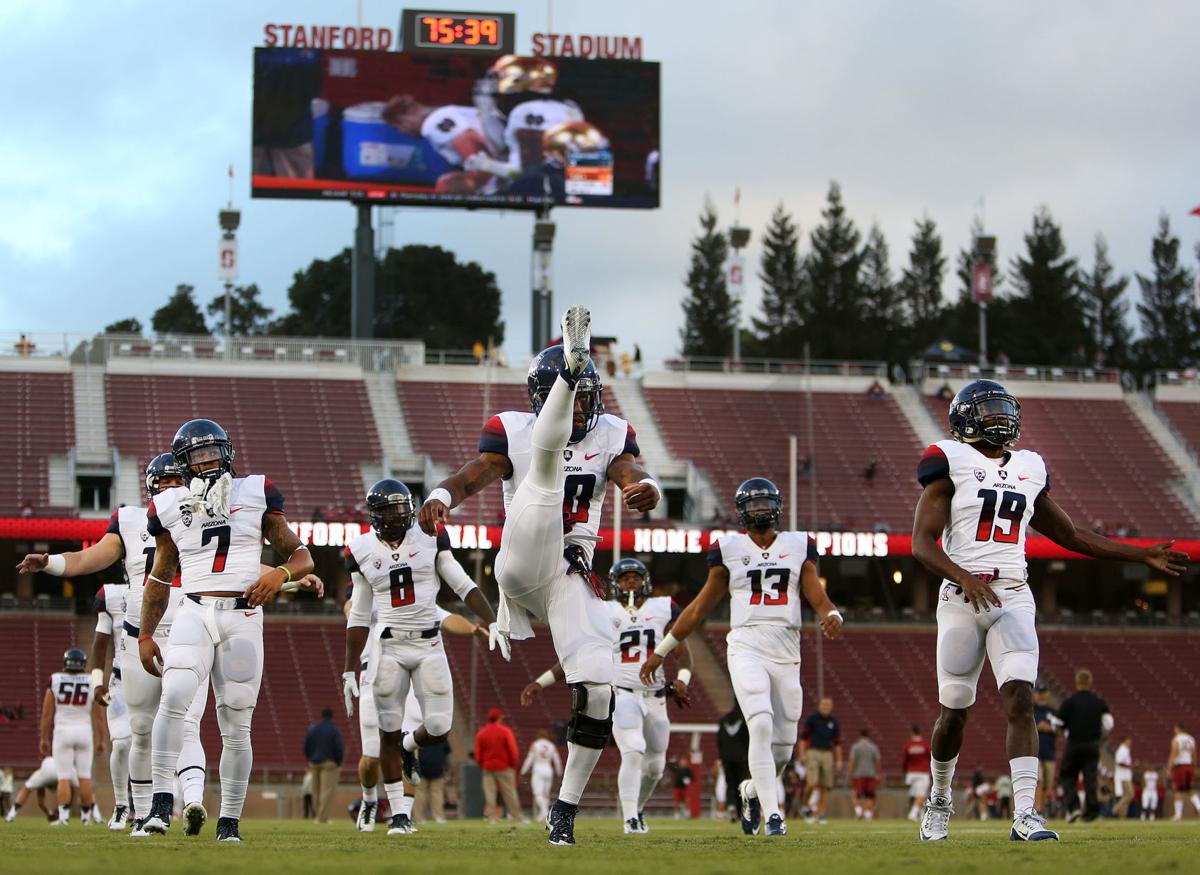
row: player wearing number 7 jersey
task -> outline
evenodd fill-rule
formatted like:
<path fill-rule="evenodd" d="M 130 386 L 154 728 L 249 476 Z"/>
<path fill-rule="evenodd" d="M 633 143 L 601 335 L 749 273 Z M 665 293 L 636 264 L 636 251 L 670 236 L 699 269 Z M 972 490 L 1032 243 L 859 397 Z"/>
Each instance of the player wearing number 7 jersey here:
<path fill-rule="evenodd" d="M 1038 777 L 1038 736 L 1033 714 L 1032 686 L 1037 677 L 1039 649 L 1034 623 L 1035 606 L 1027 578 L 1025 547 L 1027 526 L 1031 526 L 1060 546 L 1090 557 L 1140 562 L 1175 577 L 1183 570 L 1187 555 L 1171 549 L 1172 541 L 1144 548 L 1117 543 L 1089 531 L 1079 530 L 1049 495 L 1050 481 L 1042 456 L 1028 450 L 1012 450 L 1020 435 L 1020 406 L 1016 398 L 997 382 L 979 379 L 962 388 L 950 403 L 949 424 L 954 440 L 942 440 L 927 449 L 919 462 L 917 477 L 923 489 L 915 511 L 912 555 L 943 579 L 937 610 L 937 665 L 940 712 L 931 740 L 932 786 L 921 823 L 920 838 L 925 841 L 946 839 L 951 808 L 951 787 L 967 715 L 974 702 L 985 655 L 989 659 L 1008 718 L 1006 741 L 1012 779 L 1015 815 L 1009 838 L 1015 841 L 1058 840 L 1033 807 Z"/>
<path fill-rule="evenodd" d="M 800 656 L 801 592 L 817 614 L 823 634 L 833 640 L 841 635 L 842 618 L 818 578 L 816 546 L 804 533 L 776 531 L 783 503 L 774 483 L 758 476 L 741 484 L 734 497 L 737 516 L 747 533 L 724 535 L 709 550 L 709 575 L 702 590 L 680 615 L 673 627 L 640 670 L 642 682 L 649 682 L 667 654 L 696 629 L 728 591 L 731 601 L 727 657 L 731 681 L 750 734 L 748 762 L 751 777 L 738 788 L 743 800 L 743 830 L 748 834 L 757 833 L 762 815 L 766 815 L 766 836 L 780 836 L 787 833 L 777 801 L 777 779 L 792 758 L 802 711 Z"/>
<path fill-rule="evenodd" d="M 184 424 L 175 436 L 171 450 L 190 485 L 167 489 L 156 495 L 149 506 L 147 530 L 156 540 L 155 560 L 145 588 L 138 641 L 140 660 L 148 672 L 162 675 L 161 699 L 153 730 L 153 794 L 150 815 L 142 826 L 148 833 L 165 833 L 170 824 L 176 764 L 183 744 L 185 715 L 199 688 L 212 680 L 223 747 L 220 765 L 221 810 L 217 825 L 217 841 L 240 841 L 238 826 L 252 765 L 250 725 L 262 678 L 263 656 L 262 604 L 313 570 L 312 559 L 283 516 L 283 497 L 264 475 L 233 477 L 234 443 L 217 423 L 199 418 Z M 171 627 L 164 661 L 154 634 L 168 607 L 171 580 L 180 569 L 184 596 Z M 264 537 L 287 562 L 260 574 Z"/>

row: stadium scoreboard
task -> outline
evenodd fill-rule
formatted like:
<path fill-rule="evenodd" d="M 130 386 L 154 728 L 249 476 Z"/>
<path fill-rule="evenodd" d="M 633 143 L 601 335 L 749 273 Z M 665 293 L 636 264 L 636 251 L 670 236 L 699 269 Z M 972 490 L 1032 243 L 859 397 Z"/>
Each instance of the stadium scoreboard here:
<path fill-rule="evenodd" d="M 400 51 L 428 53 L 459 52 L 497 56 L 514 53 L 515 33 L 515 14 L 509 13 L 456 12 L 406 9 L 401 13 L 400 32 Z"/>

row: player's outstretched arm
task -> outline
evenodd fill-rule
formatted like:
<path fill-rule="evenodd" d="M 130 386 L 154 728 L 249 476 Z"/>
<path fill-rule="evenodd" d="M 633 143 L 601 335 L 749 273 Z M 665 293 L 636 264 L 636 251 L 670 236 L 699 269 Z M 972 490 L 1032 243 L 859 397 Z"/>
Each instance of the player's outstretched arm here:
<path fill-rule="evenodd" d="M 560 664 L 556 663 L 552 668 L 543 673 L 532 682 L 524 687 L 520 695 L 520 704 L 524 707 L 530 706 L 541 691 L 559 681 L 565 680 L 565 672 Z"/>
<path fill-rule="evenodd" d="M 288 557 L 284 563 L 261 575 L 255 583 L 246 588 L 244 595 L 251 607 L 256 607 L 274 599 L 286 583 L 300 580 L 313 572 L 315 567 L 308 549 L 290 528 L 284 515 L 280 513 L 265 513 L 262 522 L 263 536 L 279 555 Z"/>
<path fill-rule="evenodd" d="M 170 584 L 178 569 L 178 550 L 168 531 L 155 535 L 156 542 L 155 561 L 145 584 L 140 618 L 138 646 L 140 660 L 148 673 L 159 677 L 162 663 L 162 655 L 153 635 L 169 604 Z"/>
<path fill-rule="evenodd" d="M 607 476 L 610 481 L 617 484 L 622 490 L 622 499 L 626 507 L 637 512 L 647 512 L 655 508 L 662 497 L 660 487 L 643 468 L 637 465 L 631 453 L 623 453 L 612 461 L 607 470 Z"/>
<path fill-rule="evenodd" d="M 1120 543 L 1093 532 L 1077 528 L 1069 516 L 1045 491 L 1036 500 L 1034 514 L 1030 522 L 1031 526 L 1060 546 L 1080 554 L 1100 559 L 1112 559 L 1143 563 L 1152 568 L 1172 576 L 1179 576 L 1185 569 L 1189 558 L 1188 554 L 1171 548 L 1175 543 L 1174 539 L 1146 547 L 1139 547 Z"/>
<path fill-rule="evenodd" d="M 448 523 L 450 510 L 488 486 L 511 473 L 512 467 L 508 458 L 498 453 L 481 452 L 478 458 L 468 462 L 457 472 L 440 483 L 429 495 L 419 511 L 418 521 L 425 534 L 435 535 L 437 523 Z"/>
<path fill-rule="evenodd" d="M 465 617 L 458 614 L 451 613 L 441 621 L 441 630 L 446 633 L 464 636 L 474 635 L 486 642 L 489 638 L 487 627 L 475 623 Z"/>
<path fill-rule="evenodd" d="M 662 641 L 649 656 L 639 672 L 640 680 L 649 687 L 653 682 L 655 673 L 662 664 L 666 654 L 670 653 L 677 645 L 688 637 L 705 619 L 720 600 L 727 595 L 730 579 L 728 569 L 721 565 L 710 566 L 708 577 L 704 586 L 698 595 L 683 609 Z"/>
<path fill-rule="evenodd" d="M 833 640 L 840 637 L 843 625 L 843 618 L 821 584 L 816 563 L 812 561 L 804 561 L 801 573 L 801 586 L 805 599 L 816 613 L 822 631 L 826 638 Z"/>
<path fill-rule="evenodd" d="M 16 567 L 17 573 L 29 573 L 43 571 L 59 577 L 72 577 L 95 573 L 108 567 L 121 558 L 123 554 L 123 546 L 120 536 L 109 531 L 95 544 L 81 551 L 58 554 L 41 553 L 27 554 Z"/>
<path fill-rule="evenodd" d="M 40 720 L 40 752 L 43 757 L 51 755 L 51 736 L 56 704 L 53 690 L 47 688 L 43 698 L 43 702 Z"/>
<path fill-rule="evenodd" d="M 1001 607 L 1001 601 L 985 580 L 965 570 L 952 561 L 939 544 L 939 540 L 948 522 L 954 483 L 948 478 L 939 478 L 925 486 L 919 499 L 915 513 L 912 541 L 913 556 L 928 569 L 959 586 L 978 614 L 981 607 L 986 611 L 990 611 L 991 606 Z"/>

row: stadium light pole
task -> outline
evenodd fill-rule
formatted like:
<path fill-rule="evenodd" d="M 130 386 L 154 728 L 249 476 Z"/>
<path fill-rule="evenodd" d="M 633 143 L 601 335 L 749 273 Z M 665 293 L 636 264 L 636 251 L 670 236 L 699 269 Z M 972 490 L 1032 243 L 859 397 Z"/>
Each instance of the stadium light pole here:
<path fill-rule="evenodd" d="M 734 317 L 732 347 L 732 358 L 734 362 L 741 362 L 740 323 L 740 308 L 745 289 L 744 277 L 745 271 L 745 263 L 741 251 L 749 243 L 751 232 L 749 228 L 735 224 L 728 230 L 728 237 L 732 252 L 727 259 L 726 272 L 727 289 L 734 300 Z"/>
<path fill-rule="evenodd" d="M 219 225 L 222 230 L 222 236 L 219 242 L 219 263 L 218 278 L 224 283 L 224 353 L 226 358 L 232 357 L 232 315 L 231 296 L 234 281 L 237 277 L 237 249 L 236 232 L 240 224 L 240 211 L 233 209 L 232 202 L 232 167 L 230 171 L 231 185 L 230 199 L 226 208 L 219 211 L 218 217 Z"/>
<path fill-rule="evenodd" d="M 972 268 L 972 296 L 979 308 L 979 365 L 985 367 L 988 363 L 987 336 L 987 307 L 993 296 L 993 269 L 992 264 L 995 248 L 995 236 L 976 236 L 974 245 L 975 257 Z"/>
<path fill-rule="evenodd" d="M 817 496 L 814 431 L 813 388 L 810 349 L 810 345 L 807 340 L 804 345 L 804 361 L 806 392 L 806 419 L 807 443 L 809 452 L 807 469 L 810 479 L 809 490 L 810 508 L 809 534 L 815 539 L 815 534 L 818 528 L 817 517 Z M 823 638 L 818 626 L 815 636 L 816 642 L 818 699 L 824 698 L 824 675 Z"/>
<path fill-rule="evenodd" d="M 374 337 L 375 321 L 375 254 L 371 207 L 370 203 L 356 203 L 357 221 L 352 266 L 351 336 L 355 339 L 369 339 Z"/>
<path fill-rule="evenodd" d="M 532 245 L 531 286 L 531 352 L 537 354 L 547 346 L 552 336 L 552 255 L 556 226 L 549 218 L 550 213 L 549 206 L 537 209 Z"/>

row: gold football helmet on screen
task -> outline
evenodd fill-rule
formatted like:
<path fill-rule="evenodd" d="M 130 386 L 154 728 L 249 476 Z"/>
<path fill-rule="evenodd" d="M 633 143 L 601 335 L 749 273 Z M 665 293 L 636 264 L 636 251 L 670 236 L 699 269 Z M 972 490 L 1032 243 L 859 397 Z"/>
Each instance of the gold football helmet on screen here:
<path fill-rule="evenodd" d="M 599 129 L 587 121 L 575 120 L 560 123 L 548 129 L 542 134 L 543 154 L 565 166 L 568 153 L 594 152 L 609 148 L 609 141 Z"/>
<path fill-rule="evenodd" d="M 558 79 L 558 71 L 554 64 L 546 58 L 512 55 L 505 55 L 496 61 L 489 70 L 489 75 L 495 79 L 497 93 L 502 95 L 525 93 L 548 94 L 552 92 Z"/>

